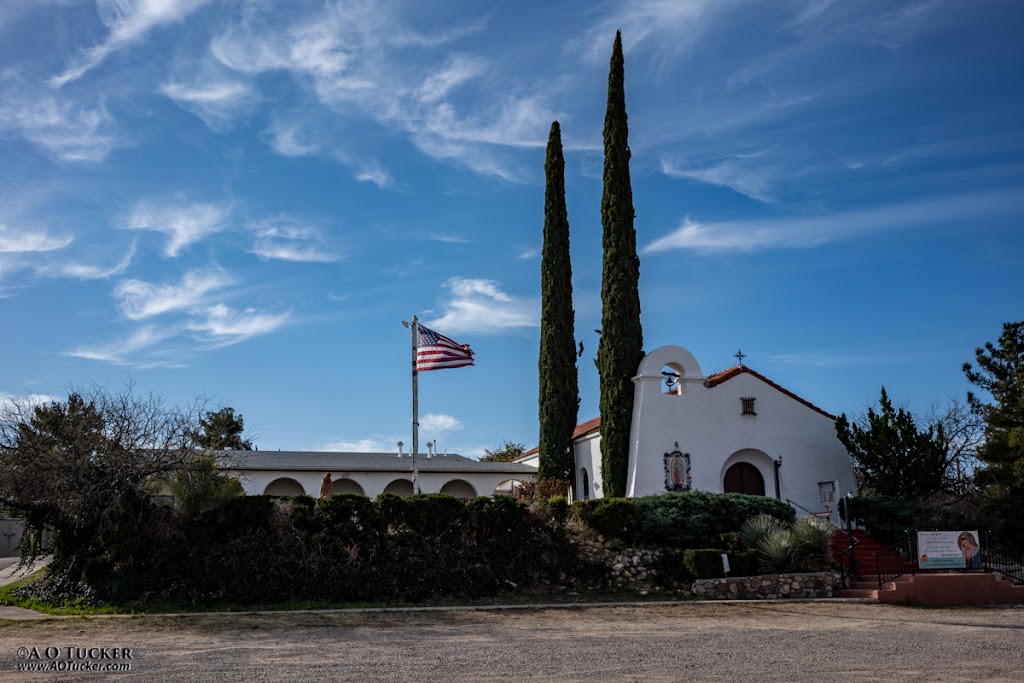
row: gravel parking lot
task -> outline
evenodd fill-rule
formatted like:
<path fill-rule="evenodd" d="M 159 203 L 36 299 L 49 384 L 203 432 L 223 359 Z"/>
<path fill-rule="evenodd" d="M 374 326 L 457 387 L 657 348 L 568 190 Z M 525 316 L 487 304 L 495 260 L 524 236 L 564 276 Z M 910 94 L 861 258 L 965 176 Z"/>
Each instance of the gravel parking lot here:
<path fill-rule="evenodd" d="M 532 610 L 300 614 L 67 619 L 0 623 L 0 681 L 236 681 L 495 681 L 499 680 L 570 681 L 815 681 L 1024 681 L 1024 606 L 932 609 L 866 604 L 820 603 L 685 603 L 626 607 L 553 608 Z M 68 648 L 77 648 L 86 662 L 131 663 L 131 672 L 82 671 L 27 673 L 16 668 L 36 649 L 42 661 L 57 648 L 56 661 L 67 660 Z M 85 648 L 130 648 L 131 660 L 111 660 Z"/>

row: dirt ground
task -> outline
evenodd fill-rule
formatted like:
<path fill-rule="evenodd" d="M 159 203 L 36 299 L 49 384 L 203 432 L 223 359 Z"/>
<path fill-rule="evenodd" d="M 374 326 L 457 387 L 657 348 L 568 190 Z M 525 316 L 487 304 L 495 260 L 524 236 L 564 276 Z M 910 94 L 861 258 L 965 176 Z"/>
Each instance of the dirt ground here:
<path fill-rule="evenodd" d="M 483 611 L 300 614 L 61 619 L 0 623 L 0 681 L 392 681 L 634 681 L 806 681 L 821 682 L 898 681 L 1024 681 L 1024 606 L 944 609 L 840 603 L 705 603 L 646 606 L 530 609 Z M 27 673 L 17 667 L 28 662 L 76 662 L 101 665 L 131 663 L 131 672 L 71 671 Z M 110 659 L 114 649 L 130 649 L 130 659 Z M 109 648 L 104 653 L 86 648 Z"/>

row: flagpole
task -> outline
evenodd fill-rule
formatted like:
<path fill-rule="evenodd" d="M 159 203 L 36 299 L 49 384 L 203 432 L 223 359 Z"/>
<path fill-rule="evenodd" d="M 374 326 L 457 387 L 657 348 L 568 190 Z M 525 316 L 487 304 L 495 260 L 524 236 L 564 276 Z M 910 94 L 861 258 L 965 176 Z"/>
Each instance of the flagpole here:
<path fill-rule="evenodd" d="M 414 314 L 411 325 L 412 335 L 412 460 L 412 485 L 414 494 L 420 494 L 418 475 L 418 464 L 417 460 L 418 450 L 418 381 L 417 358 L 418 336 L 418 323 L 417 318 Z"/>

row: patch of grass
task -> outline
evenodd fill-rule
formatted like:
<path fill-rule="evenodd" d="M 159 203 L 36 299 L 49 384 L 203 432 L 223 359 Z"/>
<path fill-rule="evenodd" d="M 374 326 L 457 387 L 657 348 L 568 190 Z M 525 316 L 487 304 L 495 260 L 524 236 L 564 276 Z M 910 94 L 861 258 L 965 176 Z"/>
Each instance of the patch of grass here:
<path fill-rule="evenodd" d="M 637 592 L 619 591 L 544 593 L 508 593 L 484 599 L 436 600 L 414 602 L 399 600 L 393 601 L 346 603 L 302 601 L 249 605 L 230 604 L 194 605 L 166 603 L 127 603 L 123 604 L 74 602 L 65 604 L 56 604 L 33 598 L 27 598 L 12 594 L 14 588 L 29 585 L 41 579 L 46 571 L 42 570 L 0 589 L 0 604 L 20 607 L 55 616 L 80 616 L 122 614 L 136 616 L 160 614 L 173 614 L 231 612 L 243 613 L 257 611 L 276 612 L 370 608 L 435 607 L 518 605 L 538 603 L 553 604 L 570 604 L 584 602 L 618 602 L 687 601 L 695 598 L 670 591 L 649 591 L 645 597 Z"/>
<path fill-rule="evenodd" d="M 15 589 L 33 584 L 41 580 L 46 574 L 47 569 L 43 568 L 0 588 L 0 605 L 19 607 L 46 614 L 59 615 L 89 615 L 122 613 L 128 611 L 109 604 L 93 604 L 83 601 L 76 601 L 60 605 L 34 598 L 26 598 L 12 593 Z"/>

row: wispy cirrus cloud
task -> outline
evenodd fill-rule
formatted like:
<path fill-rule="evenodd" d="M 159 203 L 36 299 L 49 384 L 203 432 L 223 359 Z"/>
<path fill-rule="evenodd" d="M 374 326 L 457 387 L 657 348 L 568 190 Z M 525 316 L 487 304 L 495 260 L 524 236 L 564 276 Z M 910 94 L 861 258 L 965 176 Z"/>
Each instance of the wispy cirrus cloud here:
<path fill-rule="evenodd" d="M 231 209 L 230 205 L 219 203 L 191 203 L 183 201 L 177 204 L 159 205 L 147 202 L 142 202 L 136 205 L 125 227 L 129 229 L 162 232 L 168 236 L 168 241 L 164 252 L 167 257 L 176 257 L 188 246 L 218 232 L 227 229 Z"/>
<path fill-rule="evenodd" d="M 668 177 L 689 179 L 708 184 L 728 188 L 757 201 L 769 203 L 774 201 L 770 194 L 775 174 L 774 170 L 764 165 L 752 166 L 749 160 L 765 154 L 766 150 L 759 153 L 730 156 L 703 163 L 681 163 L 665 159 L 661 160 L 661 171 Z"/>
<path fill-rule="evenodd" d="M 207 124 L 211 129 L 222 131 L 228 128 L 235 118 L 252 107 L 257 98 L 255 90 L 249 83 L 235 79 L 218 79 L 201 77 L 192 83 L 176 81 L 167 82 L 161 85 L 160 90 L 182 108 L 192 112 Z"/>
<path fill-rule="evenodd" d="M 161 327 L 153 325 L 147 325 L 136 329 L 128 337 L 110 342 L 79 346 L 63 354 L 67 356 L 122 365 L 153 364 L 145 359 L 145 353 L 161 342 L 165 341 L 178 332 L 172 327 Z"/>
<path fill-rule="evenodd" d="M 380 162 L 373 160 L 360 165 L 356 170 L 353 177 L 360 182 L 369 182 L 374 184 L 381 188 L 386 188 L 394 185 L 394 180 L 388 170 L 381 165 Z"/>
<path fill-rule="evenodd" d="M 97 15 L 110 32 L 101 43 L 85 49 L 73 59 L 64 71 L 46 81 L 53 88 L 58 89 L 70 82 L 77 80 L 104 61 L 109 55 L 128 46 L 142 41 L 151 30 L 157 27 L 182 21 L 190 14 L 206 4 L 209 0 L 97 0 Z"/>
<path fill-rule="evenodd" d="M 291 124 L 280 121 L 275 121 L 260 134 L 260 139 L 277 153 L 283 156 L 295 158 L 316 155 L 321 149 L 320 145 L 314 141 L 309 139 L 299 124 Z"/>
<path fill-rule="evenodd" d="M 235 278 L 219 267 L 213 266 L 187 272 L 178 283 L 158 285 L 134 279 L 123 281 L 116 286 L 114 292 L 115 297 L 120 300 L 119 308 L 126 317 L 132 320 L 142 320 L 167 313 L 192 309 L 201 303 L 211 294 L 235 283 Z"/>
<path fill-rule="evenodd" d="M 475 56 L 463 54 L 456 54 L 450 56 L 444 65 L 437 71 L 427 76 L 417 89 L 416 96 L 422 103 L 432 103 L 443 99 L 460 86 L 484 74 L 487 69 L 487 62 L 481 58 Z"/>
<path fill-rule="evenodd" d="M 292 219 L 285 217 L 262 221 L 253 225 L 256 235 L 252 252 L 263 260 L 279 260 L 297 262 L 317 262 L 326 263 L 340 261 L 340 256 L 325 248 L 323 234 L 318 230 L 310 226 L 296 224 Z"/>
<path fill-rule="evenodd" d="M 470 244 L 473 242 L 467 238 L 460 235 L 439 233 L 434 233 L 427 238 L 432 241 L 450 244 Z"/>
<path fill-rule="evenodd" d="M 289 323 L 291 318 L 291 311 L 273 314 L 249 308 L 240 311 L 232 309 L 223 304 L 219 304 L 202 310 L 193 311 L 193 319 L 186 324 L 188 330 L 200 333 L 217 347 L 232 345 L 256 336 L 270 333 Z"/>
<path fill-rule="evenodd" d="M 425 323 L 430 327 L 448 332 L 465 332 L 494 333 L 513 328 L 535 327 L 539 325 L 539 302 L 510 296 L 500 288 L 500 283 L 492 280 L 454 277 L 445 284 L 450 296 L 445 302 L 443 315 Z"/>
<path fill-rule="evenodd" d="M 57 238 L 49 236 L 45 231 L 32 231 L 16 232 L 10 231 L 5 224 L 0 223 L 0 253 L 17 254 L 54 251 L 62 249 L 73 242 L 73 236 Z"/>
<path fill-rule="evenodd" d="M 881 233 L 941 225 L 972 219 L 980 221 L 990 216 L 1014 214 L 1024 209 L 1024 194 L 1018 192 L 985 192 L 938 198 L 922 199 L 845 212 L 753 220 L 700 223 L 687 217 L 678 228 L 646 246 L 642 253 L 651 254 L 678 249 L 686 249 L 705 252 L 726 251 L 750 252 L 773 249 L 813 248 L 827 243 Z"/>
<path fill-rule="evenodd" d="M 569 41 L 564 48 L 567 53 L 578 54 L 590 63 L 606 63 L 609 56 L 610 41 L 617 29 L 622 31 L 624 45 L 627 49 L 641 47 L 655 53 L 659 62 L 665 63 L 695 48 L 703 36 L 707 25 L 714 16 L 724 12 L 738 4 L 736 0 L 633 0 L 626 3 L 617 3 L 608 6 L 609 11 L 601 13 L 599 20 L 584 31 L 582 35 Z"/>
<path fill-rule="evenodd" d="M 39 92 L 40 86 L 27 85 L 14 75 L 0 76 L 0 118 L 0 132 L 7 130 L 14 131 L 57 161 L 69 163 L 97 163 L 105 160 L 113 149 L 125 145 L 115 133 L 114 119 L 102 102 L 92 107 L 46 92 Z"/>
<path fill-rule="evenodd" d="M 404 134 L 424 155 L 464 165 L 476 172 L 520 183 L 531 176 L 523 169 L 515 167 L 494 148 L 543 147 L 549 126 L 558 113 L 528 81 L 513 89 L 481 80 L 489 65 L 482 57 L 463 53 L 433 53 L 423 48 L 436 48 L 483 28 L 484 22 L 471 22 L 444 32 L 422 33 L 408 27 L 392 8 L 341 1 L 299 18 L 277 16 L 272 5 L 256 7 L 211 42 L 210 52 L 222 65 L 249 76 L 283 70 L 311 88 L 319 103 L 348 117 L 358 116 Z M 276 124 L 263 133 L 265 141 L 286 157 L 322 153 L 354 166 L 357 179 L 371 181 L 383 187 L 391 184 L 388 178 L 298 134 L 296 126 Z"/>
<path fill-rule="evenodd" d="M 36 271 L 39 275 L 49 277 L 59 277 L 83 280 L 94 280 L 107 279 L 124 273 L 129 268 L 136 251 L 136 245 L 133 243 L 123 257 L 115 264 L 111 266 L 104 266 L 92 264 L 71 262 L 46 264 L 37 268 Z"/>

